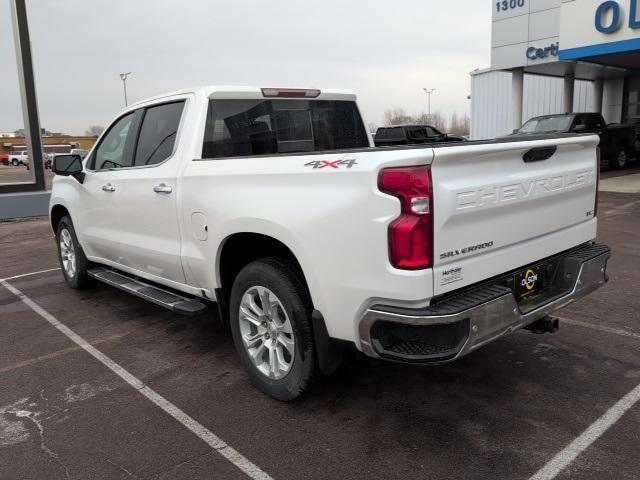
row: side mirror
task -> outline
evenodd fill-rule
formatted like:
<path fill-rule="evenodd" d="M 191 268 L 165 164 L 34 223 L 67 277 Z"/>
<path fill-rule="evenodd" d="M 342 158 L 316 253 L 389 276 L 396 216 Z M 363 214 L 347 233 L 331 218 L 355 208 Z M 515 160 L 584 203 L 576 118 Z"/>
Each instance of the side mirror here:
<path fill-rule="evenodd" d="M 575 125 L 571 130 L 573 132 L 581 132 L 586 131 L 587 128 L 585 124 L 577 124 L 579 125 Z"/>
<path fill-rule="evenodd" d="M 512 133 L 515 134 L 519 133 L 519 129 L 513 129 Z"/>
<path fill-rule="evenodd" d="M 68 155 L 56 155 L 53 160 L 52 165 L 52 170 L 56 175 L 65 176 L 72 176 L 77 179 L 82 184 L 84 180 L 84 175 L 81 157 L 78 155 L 70 154 Z"/>

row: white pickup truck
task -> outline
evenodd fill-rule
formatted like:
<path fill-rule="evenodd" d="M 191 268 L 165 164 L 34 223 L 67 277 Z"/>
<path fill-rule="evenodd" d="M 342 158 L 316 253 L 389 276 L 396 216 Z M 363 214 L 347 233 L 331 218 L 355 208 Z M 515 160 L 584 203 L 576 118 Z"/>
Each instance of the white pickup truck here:
<path fill-rule="evenodd" d="M 29 159 L 27 150 L 21 150 L 19 151 L 12 151 L 9 155 L 9 163 L 14 166 L 25 165 L 29 166 Z"/>
<path fill-rule="evenodd" d="M 71 288 L 84 288 L 98 280 L 181 313 L 197 313 L 216 303 L 223 321 L 228 322 L 241 360 L 255 386 L 277 399 L 290 400 L 302 394 L 316 368 L 327 374 L 339 366 L 345 348 L 352 346 L 371 357 L 428 365 L 453 360 L 521 327 L 536 325 L 538 330 L 553 329 L 552 312 L 605 284 L 609 247 L 595 242 L 597 221 L 598 136 L 571 134 L 494 141 L 374 148 L 353 96 L 349 91 L 263 88 L 207 87 L 172 93 L 131 105 L 114 120 L 85 159 L 72 155 L 55 157 L 50 213 L 64 276 Z"/>

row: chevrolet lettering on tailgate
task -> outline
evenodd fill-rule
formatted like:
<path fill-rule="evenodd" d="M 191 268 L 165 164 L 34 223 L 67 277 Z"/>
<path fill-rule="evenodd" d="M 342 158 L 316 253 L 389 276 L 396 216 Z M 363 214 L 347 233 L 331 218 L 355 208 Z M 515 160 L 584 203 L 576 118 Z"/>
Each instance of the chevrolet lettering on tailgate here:
<path fill-rule="evenodd" d="M 467 190 L 456 193 L 457 203 L 457 210 L 473 208 L 530 198 L 578 188 L 592 184 L 595 177 L 593 169 L 587 169 L 564 175 L 540 178 L 518 183 L 511 183 L 492 186 L 488 185 L 474 190 Z"/>

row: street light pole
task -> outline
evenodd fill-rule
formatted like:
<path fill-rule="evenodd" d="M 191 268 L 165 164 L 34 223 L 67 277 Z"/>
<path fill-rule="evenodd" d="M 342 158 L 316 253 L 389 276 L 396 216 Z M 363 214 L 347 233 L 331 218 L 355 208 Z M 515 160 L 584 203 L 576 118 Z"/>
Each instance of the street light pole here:
<path fill-rule="evenodd" d="M 127 96 L 126 82 L 127 78 L 131 73 L 132 72 L 128 72 L 126 73 L 122 73 L 121 72 L 120 77 L 123 82 L 124 95 L 125 103 L 125 107 L 129 106 L 128 105 Z"/>
<path fill-rule="evenodd" d="M 430 123 L 431 121 L 431 105 L 430 107 L 431 99 L 431 94 L 437 89 L 433 88 L 431 89 L 423 88 L 424 92 L 428 95 L 428 119 Z"/>

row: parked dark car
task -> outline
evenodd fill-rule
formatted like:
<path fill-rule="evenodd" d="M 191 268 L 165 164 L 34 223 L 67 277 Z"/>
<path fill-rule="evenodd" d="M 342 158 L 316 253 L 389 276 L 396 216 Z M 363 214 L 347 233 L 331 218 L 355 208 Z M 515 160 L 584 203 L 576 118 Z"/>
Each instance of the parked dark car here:
<path fill-rule="evenodd" d="M 626 123 L 635 127 L 636 134 L 635 143 L 636 159 L 640 153 L 640 115 L 633 115 L 626 118 Z"/>
<path fill-rule="evenodd" d="M 374 145 L 379 146 L 406 145 L 411 144 L 436 143 L 447 142 L 462 142 L 467 140 L 464 137 L 457 135 L 446 134 L 429 125 L 417 125 L 402 125 L 378 128 L 374 137 Z"/>
<path fill-rule="evenodd" d="M 601 157 L 609 162 L 610 168 L 621 169 L 627 167 L 630 159 L 635 153 L 635 144 L 636 134 L 635 127 L 631 125 L 607 124 L 600 113 L 576 113 L 547 115 L 531 118 L 521 128 L 514 131 L 514 135 L 548 134 L 563 133 L 597 133 L 600 138 L 600 145 Z"/>

